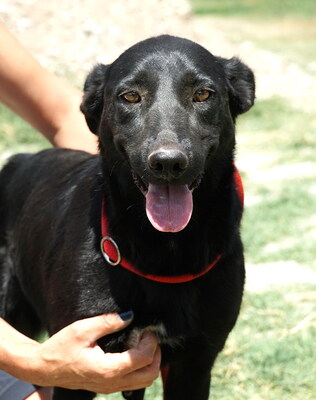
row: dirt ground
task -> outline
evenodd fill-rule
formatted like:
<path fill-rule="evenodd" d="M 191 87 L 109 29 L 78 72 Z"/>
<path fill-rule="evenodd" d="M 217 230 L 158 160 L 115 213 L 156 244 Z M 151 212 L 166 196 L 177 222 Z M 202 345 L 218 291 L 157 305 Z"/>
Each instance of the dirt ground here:
<path fill-rule="evenodd" d="M 306 73 L 297 63 L 289 62 L 283 57 L 255 46 L 251 39 L 253 32 L 253 24 L 240 23 L 238 19 L 234 20 L 214 17 L 200 18 L 192 16 L 190 6 L 187 0 L 117 0 L 111 4 L 105 0 L 51 0 L 47 3 L 40 0 L 2 0 L 0 4 L 0 17 L 24 44 L 46 67 L 55 72 L 72 78 L 79 77 L 78 83 L 82 84 L 83 78 L 96 62 L 109 63 L 128 47 L 138 41 L 162 33 L 168 33 L 188 38 L 197 41 L 215 54 L 227 57 L 238 55 L 255 70 L 257 81 L 257 98 L 266 98 L 275 95 L 285 97 L 296 106 L 302 108 L 314 107 L 315 96 L 316 90 L 316 76 Z M 283 21 L 276 27 L 280 30 L 285 29 L 287 21 Z M 238 40 L 241 31 L 247 39 Z M 271 27 L 267 35 L 272 34 L 275 28 Z M 310 67 L 316 70 L 316 63 Z"/>
<path fill-rule="evenodd" d="M 46 68 L 65 77 L 82 86 L 85 75 L 96 62 L 109 63 L 128 47 L 138 41 L 162 33 L 167 33 L 185 37 L 198 42 L 215 54 L 227 57 L 235 55 L 240 56 L 255 72 L 257 84 L 257 98 L 268 98 L 276 95 L 286 98 L 293 106 L 311 110 L 315 105 L 316 79 L 314 74 L 309 74 L 296 63 L 290 62 L 281 56 L 258 47 L 251 40 L 252 24 L 240 26 L 238 19 L 228 21 L 223 18 L 199 18 L 192 15 L 190 7 L 186 0 L 116 0 L 111 4 L 104 0 L 51 0 L 47 3 L 40 0 L 0 0 L 0 18 L 8 27 Z M 316 274 L 292 261 L 259 266 L 248 266 L 248 275 L 247 286 L 249 290 L 262 290 L 273 284 L 286 284 L 298 282 L 316 283 Z M 236 35 L 241 29 L 244 34 L 241 40 L 236 39 Z M 316 64 L 309 67 L 316 69 Z"/>

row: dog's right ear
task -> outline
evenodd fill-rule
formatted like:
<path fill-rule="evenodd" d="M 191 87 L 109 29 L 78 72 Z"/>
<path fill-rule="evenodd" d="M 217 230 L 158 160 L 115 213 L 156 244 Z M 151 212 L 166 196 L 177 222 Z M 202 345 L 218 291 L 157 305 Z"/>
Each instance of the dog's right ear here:
<path fill-rule="evenodd" d="M 80 109 L 84 115 L 89 128 L 94 134 L 98 134 L 98 129 L 100 121 L 104 103 L 104 96 L 105 76 L 108 65 L 99 64 L 94 67 L 87 77 L 84 86 L 84 94 Z"/>

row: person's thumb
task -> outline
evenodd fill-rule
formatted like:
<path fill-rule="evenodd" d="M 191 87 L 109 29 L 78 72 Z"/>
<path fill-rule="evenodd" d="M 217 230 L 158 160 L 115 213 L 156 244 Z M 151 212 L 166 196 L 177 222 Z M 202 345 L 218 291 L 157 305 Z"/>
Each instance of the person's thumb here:
<path fill-rule="evenodd" d="M 74 327 L 79 334 L 82 340 L 87 340 L 93 342 L 106 335 L 116 332 L 125 328 L 130 324 L 133 319 L 133 313 L 134 312 L 130 311 L 119 314 L 114 313 L 101 315 L 77 321 L 72 325 L 76 325 Z"/>

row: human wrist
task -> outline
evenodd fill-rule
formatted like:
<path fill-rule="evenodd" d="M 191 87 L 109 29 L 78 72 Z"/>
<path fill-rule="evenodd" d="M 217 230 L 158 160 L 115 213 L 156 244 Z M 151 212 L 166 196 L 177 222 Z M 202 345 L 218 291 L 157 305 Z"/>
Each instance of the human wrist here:
<path fill-rule="evenodd" d="M 35 384 L 41 385 L 43 380 L 41 371 L 43 371 L 41 357 L 40 359 L 39 353 L 40 343 L 26 337 L 15 343 L 10 342 L 5 350 L 1 351 L 1 361 L 0 368 L 21 380 Z"/>
<path fill-rule="evenodd" d="M 53 129 L 49 132 L 47 131 L 43 133 L 52 144 L 57 147 L 68 148 L 78 150 L 83 150 L 94 154 L 98 152 L 98 143 L 97 136 L 90 131 L 86 123 L 84 116 L 80 111 L 80 106 L 82 99 L 82 92 L 75 88 L 69 87 L 69 95 L 59 111 L 55 113 L 55 118 L 52 124 Z"/>

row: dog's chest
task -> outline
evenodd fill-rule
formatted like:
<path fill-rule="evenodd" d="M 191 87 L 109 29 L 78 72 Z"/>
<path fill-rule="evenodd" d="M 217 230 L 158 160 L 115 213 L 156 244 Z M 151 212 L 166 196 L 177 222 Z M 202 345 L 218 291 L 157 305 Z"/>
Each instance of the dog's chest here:
<path fill-rule="evenodd" d="M 187 336 L 196 336 L 202 328 L 202 318 L 204 298 L 205 297 L 197 285 L 193 284 L 175 285 L 159 285 L 159 290 L 148 289 L 142 299 L 141 304 L 135 304 L 133 309 L 135 313 L 135 327 L 131 332 L 129 339 L 129 344 L 133 344 L 138 343 L 140 337 L 146 330 L 155 333 L 160 343 L 174 347 L 180 345 Z"/>

